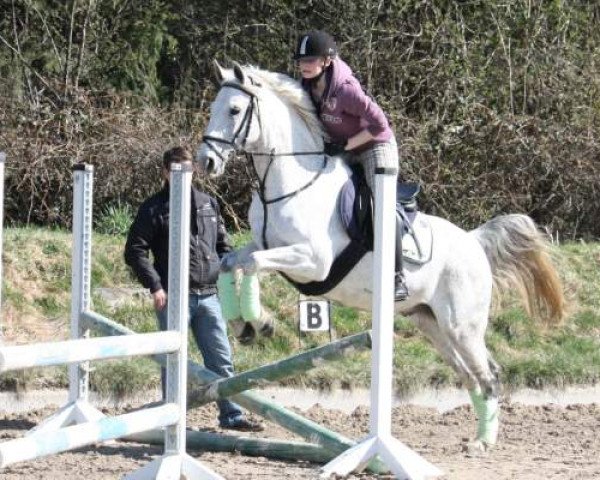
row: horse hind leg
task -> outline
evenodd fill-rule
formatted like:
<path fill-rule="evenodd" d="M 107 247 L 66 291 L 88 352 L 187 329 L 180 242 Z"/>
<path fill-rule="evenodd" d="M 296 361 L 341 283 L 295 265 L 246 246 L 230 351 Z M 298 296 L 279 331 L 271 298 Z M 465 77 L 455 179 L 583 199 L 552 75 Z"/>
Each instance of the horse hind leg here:
<path fill-rule="evenodd" d="M 488 351 L 488 365 L 490 369 L 498 384 L 499 387 L 499 378 L 501 371 L 501 367 L 495 360 Z"/>
<path fill-rule="evenodd" d="M 476 446 L 483 449 L 496 444 L 499 430 L 499 392 L 500 388 L 499 375 L 500 367 L 491 356 L 485 345 L 483 331 L 482 333 L 473 336 L 463 335 L 456 337 L 455 346 L 467 364 L 477 383 L 475 388 L 470 389 L 469 393 L 478 419 L 478 426 L 476 442 Z"/>
<path fill-rule="evenodd" d="M 431 309 L 425 305 L 420 305 L 407 314 L 413 322 L 432 344 L 441 356 L 446 362 L 457 374 L 461 380 L 466 383 L 470 382 L 471 375 L 467 366 L 448 338 L 447 334 L 441 329 L 437 320 Z"/>
<path fill-rule="evenodd" d="M 442 303 L 432 306 L 432 310 L 438 322 L 440 333 L 450 345 L 448 348 L 456 352 L 456 356 L 462 360 L 464 373 L 461 377 L 469 392 L 478 421 L 477 435 L 476 440 L 470 447 L 476 447 L 483 450 L 496 443 L 499 426 L 499 404 L 498 400 L 499 384 L 498 375 L 499 367 L 491 357 L 485 345 L 484 337 L 487 324 L 487 315 L 482 314 L 479 309 L 467 309 L 468 304 L 462 302 L 460 306 L 454 304 L 452 295 Z M 461 320 L 469 317 L 468 321 Z"/>

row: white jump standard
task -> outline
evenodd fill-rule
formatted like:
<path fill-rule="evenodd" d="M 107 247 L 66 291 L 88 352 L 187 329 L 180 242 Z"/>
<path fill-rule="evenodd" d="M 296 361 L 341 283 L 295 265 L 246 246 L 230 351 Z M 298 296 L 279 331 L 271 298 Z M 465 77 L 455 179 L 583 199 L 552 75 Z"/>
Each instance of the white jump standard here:
<path fill-rule="evenodd" d="M 0 152 L 0 346 L 2 343 L 3 332 L 2 321 L 3 317 L 2 304 L 2 290 L 3 268 L 3 232 L 4 210 L 4 190 L 5 168 L 5 164 L 6 156 L 5 152 Z"/>
<path fill-rule="evenodd" d="M 333 474 L 346 475 L 355 470 L 362 470 L 370 459 L 378 455 L 398 478 L 418 480 L 442 476 L 443 472 L 396 439 L 391 434 L 392 393 L 393 373 L 393 332 L 394 310 L 393 279 L 394 271 L 393 262 L 385 261 L 394 258 L 395 233 L 394 210 L 396 190 L 396 172 L 391 169 L 378 168 L 376 172 L 375 199 L 375 235 L 373 273 L 372 334 L 373 339 L 371 373 L 371 391 L 370 434 L 367 438 L 328 463 L 322 469 L 322 478 L 328 478 Z"/>
<path fill-rule="evenodd" d="M 92 195 L 93 167 L 81 165 L 74 168 L 74 182 L 72 304 L 71 341 L 0 348 L 0 371 L 70 363 L 70 380 L 69 403 L 53 416 L 28 433 L 26 437 L 6 442 L 0 444 L 0 468 L 16 462 L 70 450 L 95 443 L 164 428 L 164 455 L 141 469 L 123 477 L 130 480 L 161 479 L 189 479 L 224 480 L 220 476 L 186 454 L 187 344 L 187 322 L 184 314 L 188 309 L 189 239 L 190 193 L 192 169 L 175 163 L 171 168 L 170 195 L 173 200 L 170 204 L 169 261 L 170 300 L 168 306 L 168 332 L 101 338 L 88 338 L 87 326 L 79 320 L 90 310 Z M 112 418 L 106 417 L 88 403 L 88 369 L 85 361 L 136 355 L 154 355 L 167 353 L 167 396 L 165 404 Z"/>
<path fill-rule="evenodd" d="M 189 247 L 191 204 L 191 183 L 193 166 L 172 163 L 171 171 L 169 213 L 170 217 L 169 240 L 169 281 L 168 330 L 179 330 L 181 342 L 179 351 L 167 356 L 166 403 L 176 403 L 179 407 L 179 421 L 165 428 L 165 455 L 125 478 L 129 480 L 168 479 L 180 480 L 178 478 L 210 480 L 223 478 L 197 461 L 186 453 L 187 367 L 188 324 L 187 320 L 189 271 Z"/>

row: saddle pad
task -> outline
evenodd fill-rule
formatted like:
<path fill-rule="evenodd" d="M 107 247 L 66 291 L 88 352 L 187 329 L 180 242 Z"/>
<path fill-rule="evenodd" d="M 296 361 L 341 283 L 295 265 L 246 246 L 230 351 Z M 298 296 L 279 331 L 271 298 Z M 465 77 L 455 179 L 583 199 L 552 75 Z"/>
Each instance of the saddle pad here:
<path fill-rule="evenodd" d="M 432 256 L 433 236 L 431 225 L 427 217 L 418 211 L 414 220 L 408 230 L 402 237 L 402 245 L 403 257 L 408 263 L 423 264 L 429 262 Z"/>

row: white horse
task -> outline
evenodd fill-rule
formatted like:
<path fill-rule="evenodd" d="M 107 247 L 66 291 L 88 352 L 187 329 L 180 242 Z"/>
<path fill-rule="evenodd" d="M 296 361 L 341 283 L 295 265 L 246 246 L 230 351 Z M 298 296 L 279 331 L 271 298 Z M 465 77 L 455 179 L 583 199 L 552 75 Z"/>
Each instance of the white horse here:
<path fill-rule="evenodd" d="M 351 242 L 336 211 L 338 193 L 351 172 L 343 160 L 323 156 L 323 130 L 311 102 L 297 82 L 284 75 L 237 65 L 230 71 L 215 65 L 221 88 L 211 108 L 211 118 L 196 158 L 204 170 L 214 175 L 222 174 L 227 160 L 243 152 L 253 164 L 261 188 L 254 193 L 249 216 L 254 241 L 227 259 L 225 270 L 240 268 L 248 275 L 265 270 L 282 272 L 294 281 L 302 283 L 325 280 L 335 257 Z M 524 215 L 503 215 L 489 221 L 475 230 L 468 232 L 443 219 L 419 213 L 418 218 L 430 224 L 433 237 L 431 261 L 420 264 L 405 264 L 406 281 L 410 295 L 407 301 L 396 303 L 396 311 L 409 317 L 438 350 L 468 389 L 478 418 L 477 447 L 483 448 L 496 443 L 499 423 L 498 418 L 499 368 L 487 350 L 484 339 L 494 288 L 516 288 L 528 312 L 535 318 L 543 316 L 548 320 L 560 321 L 564 312 L 564 301 L 560 281 L 546 251 L 546 242 L 530 218 Z M 326 297 L 352 307 L 370 310 L 371 304 L 373 257 L 370 251 Z"/>

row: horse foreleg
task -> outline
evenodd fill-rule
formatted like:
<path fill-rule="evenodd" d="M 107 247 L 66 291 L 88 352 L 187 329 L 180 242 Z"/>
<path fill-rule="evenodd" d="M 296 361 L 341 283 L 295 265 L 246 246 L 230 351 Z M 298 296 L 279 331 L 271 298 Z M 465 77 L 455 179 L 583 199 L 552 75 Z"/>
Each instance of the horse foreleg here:
<path fill-rule="evenodd" d="M 272 332 L 273 328 L 271 322 L 256 323 L 261 319 L 262 311 L 260 300 L 260 287 L 258 279 L 258 272 L 262 270 L 274 270 L 306 276 L 309 280 L 316 276 L 326 278 L 327 271 L 315 261 L 312 248 L 306 244 L 301 244 L 264 250 L 259 250 L 256 244 L 252 242 L 246 246 L 225 258 L 222 265 L 222 282 L 226 292 L 235 304 L 231 311 L 246 322 L 243 329 L 247 332 L 251 328 L 259 331 L 264 335 Z M 235 274 L 240 267 L 243 273 L 242 279 L 239 283 L 239 296 L 237 296 L 237 280 Z"/>
<path fill-rule="evenodd" d="M 221 271 L 218 278 L 217 287 L 223 315 L 225 319 L 233 324 L 241 318 L 240 301 L 237 286 L 237 271 L 239 267 L 240 258 L 245 258 L 257 248 L 252 241 L 247 245 L 239 250 L 225 254 L 221 260 Z"/>
<path fill-rule="evenodd" d="M 256 336 L 256 329 L 252 322 L 260 319 L 260 305 L 257 275 L 245 275 L 240 283 L 240 290 L 238 294 L 238 272 L 241 267 L 241 263 L 253 252 L 258 248 L 253 241 L 240 249 L 226 254 L 221 260 L 221 270 L 217 284 L 221 306 L 224 318 L 228 321 L 236 338 L 243 344 L 248 344 L 253 342 Z"/>
<path fill-rule="evenodd" d="M 258 246 L 252 241 L 243 247 L 237 250 L 228 253 L 224 255 L 221 261 L 221 272 L 234 272 L 238 269 L 241 268 L 251 254 L 257 250 L 258 250 Z"/>
<path fill-rule="evenodd" d="M 249 254 L 245 259 L 240 261 L 245 274 L 250 274 L 265 270 L 271 270 L 280 271 L 289 275 L 304 277 L 308 280 L 315 281 L 319 281 L 325 279 L 329 271 L 330 263 L 326 265 L 325 260 L 318 261 L 313 248 L 308 244 L 304 243 L 281 247 L 272 248 L 265 250 L 257 250 Z"/>

